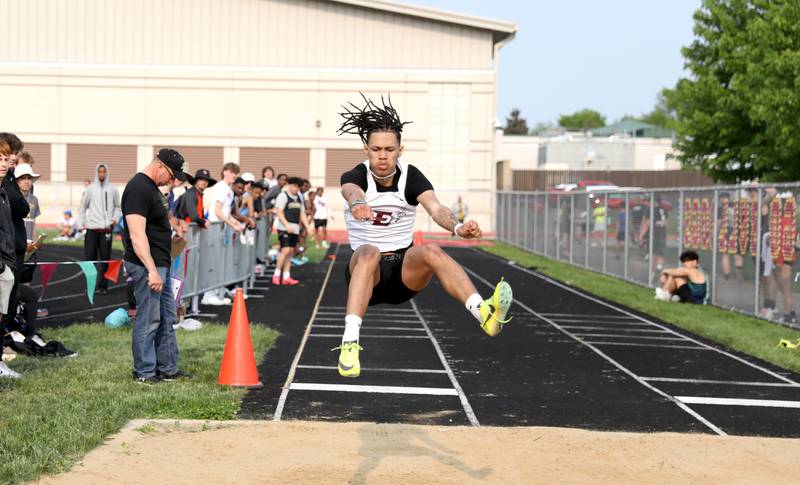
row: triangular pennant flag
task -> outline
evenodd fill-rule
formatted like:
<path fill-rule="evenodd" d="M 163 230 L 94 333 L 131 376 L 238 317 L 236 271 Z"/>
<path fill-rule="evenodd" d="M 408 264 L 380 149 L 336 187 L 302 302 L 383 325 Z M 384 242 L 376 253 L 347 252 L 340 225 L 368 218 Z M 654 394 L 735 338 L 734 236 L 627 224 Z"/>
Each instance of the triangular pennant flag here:
<path fill-rule="evenodd" d="M 105 279 L 109 280 L 117 284 L 119 277 L 120 269 L 122 265 L 122 260 L 113 260 L 108 262 L 108 266 L 106 271 L 103 275 Z"/>
<path fill-rule="evenodd" d="M 55 263 L 42 263 L 38 265 L 41 271 L 41 282 L 40 301 L 43 299 L 45 290 L 49 281 L 56 269 L 58 265 Z"/>
<path fill-rule="evenodd" d="M 84 261 L 77 263 L 83 271 L 86 280 L 87 286 L 87 294 L 90 304 L 93 304 L 94 293 L 96 285 L 97 275 L 97 270 L 93 262 Z"/>

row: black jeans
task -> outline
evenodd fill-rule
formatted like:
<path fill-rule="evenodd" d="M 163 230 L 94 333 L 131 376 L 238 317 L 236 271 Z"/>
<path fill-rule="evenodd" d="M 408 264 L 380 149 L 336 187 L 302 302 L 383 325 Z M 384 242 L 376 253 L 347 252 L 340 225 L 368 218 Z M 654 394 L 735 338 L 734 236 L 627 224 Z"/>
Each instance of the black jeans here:
<path fill-rule="evenodd" d="M 113 238 L 113 234 L 110 230 L 104 231 L 88 229 L 85 236 L 84 248 L 86 260 L 109 260 L 111 254 L 111 250 Z M 107 263 L 98 263 L 98 283 L 97 285 L 98 289 L 107 289 L 108 285 L 108 281 L 103 276 L 107 268 Z"/>

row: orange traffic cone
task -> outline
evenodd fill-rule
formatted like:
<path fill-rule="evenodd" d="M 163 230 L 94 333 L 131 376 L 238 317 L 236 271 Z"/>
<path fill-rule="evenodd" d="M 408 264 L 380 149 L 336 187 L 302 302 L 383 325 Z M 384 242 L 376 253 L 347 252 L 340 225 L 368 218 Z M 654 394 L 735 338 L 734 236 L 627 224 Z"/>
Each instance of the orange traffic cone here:
<path fill-rule="evenodd" d="M 249 323 L 242 288 L 237 288 L 230 320 L 218 383 L 222 385 L 256 388 L 264 386 L 259 380 L 249 327 Z"/>
<path fill-rule="evenodd" d="M 413 241 L 413 246 L 420 246 L 424 244 L 422 233 L 422 231 L 416 231 Z"/>

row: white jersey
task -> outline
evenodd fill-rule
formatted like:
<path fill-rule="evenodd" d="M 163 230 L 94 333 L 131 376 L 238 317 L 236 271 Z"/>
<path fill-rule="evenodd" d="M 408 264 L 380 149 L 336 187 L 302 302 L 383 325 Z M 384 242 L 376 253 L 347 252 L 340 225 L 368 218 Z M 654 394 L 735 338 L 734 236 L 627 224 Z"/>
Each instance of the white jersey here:
<path fill-rule="evenodd" d="M 367 167 L 367 183 L 368 187 L 365 193 L 365 200 L 372 210 L 373 216 L 372 220 L 366 221 L 357 220 L 353 218 L 348 206 L 345 204 L 344 214 L 351 247 L 353 251 L 366 244 L 376 246 L 380 252 L 388 252 L 408 248 L 413 242 L 413 230 L 416 213 L 416 207 L 408 203 L 405 198 L 405 190 L 408 172 L 405 164 L 398 160 L 397 166 L 401 173 L 396 192 L 378 192 L 374 178 L 370 175 L 368 159 L 362 163 Z"/>
<path fill-rule="evenodd" d="M 328 220 L 328 211 L 329 211 L 327 198 L 323 195 L 317 195 L 314 199 L 313 203 L 315 208 L 314 219 L 319 220 Z"/>

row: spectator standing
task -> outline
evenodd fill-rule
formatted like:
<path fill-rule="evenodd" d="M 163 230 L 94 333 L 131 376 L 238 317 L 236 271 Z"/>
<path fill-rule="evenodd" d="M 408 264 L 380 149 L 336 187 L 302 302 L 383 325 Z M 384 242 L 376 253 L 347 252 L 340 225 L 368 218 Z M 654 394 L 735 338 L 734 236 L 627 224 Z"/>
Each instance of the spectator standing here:
<path fill-rule="evenodd" d="M 126 270 L 132 279 L 137 311 L 132 333 L 133 372 L 135 380 L 145 383 L 154 383 L 188 376 L 178 369 L 179 352 L 173 326 L 177 321 L 176 306 L 170 281 L 172 227 L 176 225 L 179 236 L 181 231 L 177 219 L 170 219 L 167 202 L 158 187 L 170 185 L 174 179 L 186 181 L 188 177 L 182 170 L 184 162 L 183 157 L 175 150 L 165 148 L 160 150 L 154 159 L 128 182 L 122 195 L 122 212 L 125 218 L 123 237 L 125 248 L 124 257 Z"/>
<path fill-rule="evenodd" d="M 120 198 L 117 188 L 110 181 L 108 166 L 104 163 L 100 163 L 96 166 L 94 181 L 85 189 L 82 199 L 79 212 L 79 226 L 86 231 L 84 242 L 84 254 L 87 261 L 97 260 L 106 261 L 110 259 L 113 239 L 113 228 L 121 217 Z M 106 294 L 108 290 L 108 279 L 99 277 L 97 287 L 99 294 Z M 98 263 L 98 274 L 103 276 L 107 267 L 107 263 Z"/>
<path fill-rule="evenodd" d="M 270 233 L 275 223 L 276 214 L 275 201 L 285 186 L 288 178 L 286 174 L 282 173 L 277 176 L 277 185 L 270 187 L 264 197 L 264 207 L 269 213 L 268 227 L 270 228 Z"/>
<path fill-rule="evenodd" d="M 327 241 L 327 226 L 330 215 L 328 202 L 327 198 L 324 194 L 324 187 L 318 187 L 316 191 L 316 195 L 314 199 L 314 225 L 316 233 L 316 241 L 325 248 L 329 248 L 329 244 Z"/>
<path fill-rule="evenodd" d="M 266 185 L 267 190 L 273 187 L 278 185 L 278 181 L 275 177 L 275 172 L 272 166 L 265 166 L 262 170 L 262 181 Z"/>
<path fill-rule="evenodd" d="M 26 163 L 21 163 L 16 166 L 15 172 L 17 180 L 17 184 L 23 196 L 28 203 L 30 208 L 29 213 L 25 219 L 26 238 L 29 242 L 35 240 L 35 219 L 41 215 L 40 205 L 38 199 L 33 193 L 33 182 L 41 176 L 33 172 L 32 166 Z"/>
<path fill-rule="evenodd" d="M 25 228 L 25 217 L 29 214 L 30 208 L 17 185 L 14 170 L 17 160 L 17 156 L 22 150 L 24 146 L 22 142 L 16 135 L 9 133 L 0 133 L 0 143 L 5 142 L 11 150 L 6 157 L 8 168 L 6 174 L 1 183 L 9 202 L 11 225 L 13 229 L 14 247 L 16 263 L 14 267 L 14 281 L 11 290 L 8 305 L 9 312 L 3 316 L 1 328 L 4 329 L 13 322 L 18 302 L 18 293 L 17 288 L 21 279 L 21 274 L 24 267 L 24 260 L 28 245 Z"/>
<path fill-rule="evenodd" d="M 272 285 L 295 285 L 300 282 L 292 278 L 290 274 L 291 260 L 298 244 L 301 224 L 307 229 L 308 223 L 299 192 L 302 184 L 302 179 L 295 177 L 290 177 L 287 182 L 287 189 L 279 194 L 275 204 L 277 215 L 277 220 L 276 224 L 280 246 L 280 252 L 277 259 L 275 272 L 272 281 Z"/>
<path fill-rule="evenodd" d="M 0 319 L 10 312 L 10 305 L 11 294 L 15 281 L 14 276 L 17 262 L 15 248 L 15 237 L 13 229 L 10 202 L 5 190 L 5 178 L 7 174 L 9 165 L 9 158 L 11 154 L 11 146 L 4 140 L 0 138 Z M 0 378 L 19 378 L 20 374 L 9 368 L 4 362 L 0 361 Z M 2 345 L 0 345 L 0 352 L 2 352 Z"/>
<path fill-rule="evenodd" d="M 217 181 L 211 177 L 209 171 L 205 169 L 200 169 L 195 174 L 193 186 L 187 190 L 181 198 L 176 211 L 176 217 L 184 220 L 188 223 L 194 223 L 203 228 L 209 228 L 210 222 L 206 217 L 203 201 L 203 196 L 206 190 L 214 186 Z"/>
<path fill-rule="evenodd" d="M 457 198 L 456 202 L 453 203 L 451 210 L 458 219 L 459 223 L 463 223 L 466 219 L 469 213 L 469 209 L 466 203 L 463 202 L 461 194 Z"/>
<path fill-rule="evenodd" d="M 236 163 L 229 162 L 223 165 L 221 180 L 206 194 L 209 198 L 209 213 L 208 218 L 213 224 L 218 222 L 223 223 L 222 233 L 225 233 L 225 224 L 234 231 L 240 233 L 244 230 L 244 226 L 232 216 L 232 210 L 235 199 L 232 187 L 238 176 L 240 169 Z M 218 306 L 219 305 L 227 305 L 231 303 L 230 299 L 225 297 L 225 288 L 219 288 L 205 293 L 202 300 L 202 304 Z"/>

